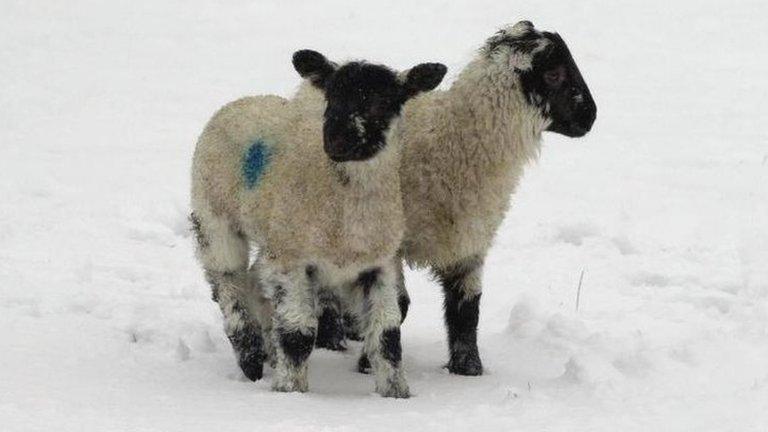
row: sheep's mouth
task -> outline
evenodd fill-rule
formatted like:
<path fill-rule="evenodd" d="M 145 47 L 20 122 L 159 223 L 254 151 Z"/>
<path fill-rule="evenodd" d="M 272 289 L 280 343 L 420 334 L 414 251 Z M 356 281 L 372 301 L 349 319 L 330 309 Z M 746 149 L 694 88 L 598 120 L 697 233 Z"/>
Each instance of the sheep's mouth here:
<path fill-rule="evenodd" d="M 329 158 L 334 162 L 340 163 L 347 162 L 364 161 L 369 159 L 374 156 L 371 154 L 369 155 L 357 153 L 346 153 L 344 154 L 328 154 Z"/>
<path fill-rule="evenodd" d="M 334 162 L 340 163 L 343 162 L 366 161 L 372 158 L 383 148 L 383 144 L 379 143 L 362 145 L 349 145 L 345 142 L 341 143 L 331 140 L 326 140 L 324 147 L 325 152 L 329 158 Z"/>
<path fill-rule="evenodd" d="M 591 126 L 584 126 L 577 124 L 572 124 L 569 129 L 570 134 L 567 134 L 567 136 L 572 137 L 582 137 L 588 133 L 591 129 Z"/>
<path fill-rule="evenodd" d="M 577 138 L 585 136 L 591 129 L 592 123 L 588 123 L 585 125 L 577 123 L 571 123 L 566 126 L 558 123 L 553 123 L 545 130 L 547 131 L 560 134 L 572 138 Z"/>
<path fill-rule="evenodd" d="M 574 116 L 559 121 L 555 118 L 545 130 L 563 135 L 572 138 L 577 138 L 582 137 L 592 130 L 592 128 L 596 119 L 596 109 L 592 108 L 593 109 L 579 109 Z"/>

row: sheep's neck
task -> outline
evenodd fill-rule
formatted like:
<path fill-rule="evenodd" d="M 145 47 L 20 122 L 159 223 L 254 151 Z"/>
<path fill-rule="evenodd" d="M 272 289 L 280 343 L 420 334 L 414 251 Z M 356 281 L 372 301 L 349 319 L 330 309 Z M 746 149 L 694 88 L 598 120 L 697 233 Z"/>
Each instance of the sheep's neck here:
<path fill-rule="evenodd" d="M 545 119 L 524 100 L 524 96 L 517 89 L 519 82 L 515 75 L 477 59 L 465 68 L 446 96 L 449 103 L 447 108 L 449 113 L 446 120 L 466 127 L 460 145 L 462 150 L 473 160 L 475 169 L 484 170 L 496 168 L 512 173 L 516 171 L 514 167 L 522 167 L 529 161 L 537 158 L 539 153 L 541 134 L 546 125 Z"/>
<path fill-rule="evenodd" d="M 400 191 L 400 178 L 397 171 L 400 163 L 400 155 L 399 146 L 388 140 L 388 144 L 372 159 L 364 162 L 346 163 L 336 167 L 341 194 L 338 218 L 340 233 L 340 238 L 345 240 L 337 246 L 343 247 L 350 256 L 352 261 L 369 261 L 386 257 L 394 254 L 402 236 L 403 224 L 402 201 Z"/>

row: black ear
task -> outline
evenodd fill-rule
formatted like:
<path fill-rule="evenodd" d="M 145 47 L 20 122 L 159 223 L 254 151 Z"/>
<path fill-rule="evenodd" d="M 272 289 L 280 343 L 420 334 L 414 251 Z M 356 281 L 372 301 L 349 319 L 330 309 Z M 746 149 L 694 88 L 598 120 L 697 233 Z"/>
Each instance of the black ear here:
<path fill-rule="evenodd" d="M 405 93 L 408 98 L 412 97 L 419 93 L 431 90 L 438 86 L 447 72 L 447 67 L 440 63 L 423 63 L 412 68 L 407 72 L 404 84 Z"/>
<path fill-rule="evenodd" d="M 315 86 L 321 89 L 325 87 L 326 82 L 336 69 L 336 65 L 332 62 L 328 61 L 323 55 L 318 52 L 311 50 L 298 50 L 293 55 L 292 62 L 295 69 L 301 77 L 307 79 Z"/>

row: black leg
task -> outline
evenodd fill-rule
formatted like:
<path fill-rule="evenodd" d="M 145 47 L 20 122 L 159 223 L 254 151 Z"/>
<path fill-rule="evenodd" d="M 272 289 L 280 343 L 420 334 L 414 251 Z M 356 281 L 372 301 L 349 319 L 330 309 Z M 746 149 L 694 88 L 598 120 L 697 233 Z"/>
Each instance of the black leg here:
<path fill-rule="evenodd" d="M 371 365 L 367 355 L 363 350 L 358 360 L 357 369 L 359 373 L 364 374 L 371 374 Z"/>
<path fill-rule="evenodd" d="M 321 289 L 318 296 L 320 305 L 322 310 L 318 322 L 318 332 L 316 342 L 316 347 L 337 351 L 346 351 L 344 320 L 339 299 L 330 290 Z"/>
<path fill-rule="evenodd" d="M 343 315 L 343 319 L 345 334 L 346 338 L 350 340 L 357 341 L 362 341 L 363 339 L 359 332 L 358 326 L 359 326 L 358 318 L 353 314 L 349 312 L 345 312 Z"/>
<path fill-rule="evenodd" d="M 447 267 L 433 270 L 444 289 L 444 311 L 449 343 L 450 357 L 448 365 L 449 372 L 460 375 L 482 375 L 483 369 L 477 346 L 477 330 L 479 315 L 479 306 L 481 294 L 481 274 L 483 258 L 478 256 L 474 256 Z"/>

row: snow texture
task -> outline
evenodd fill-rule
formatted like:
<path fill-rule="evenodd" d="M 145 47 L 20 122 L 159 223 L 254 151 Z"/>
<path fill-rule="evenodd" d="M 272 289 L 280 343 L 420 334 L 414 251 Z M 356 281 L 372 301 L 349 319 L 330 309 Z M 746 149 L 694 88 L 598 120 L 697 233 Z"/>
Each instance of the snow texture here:
<path fill-rule="evenodd" d="M 765 102 L 768 98 L 767 3 L 760 1 L 543 1 L 297 2 L 83 1 L 35 3 L 5 0 L 0 5 L 0 404 L 1 431 L 419 430 L 614 431 L 766 431 L 768 424 L 768 140 Z M 222 104 L 247 94 L 274 93 L 289 97 L 300 82 L 289 60 L 294 49 L 316 48 L 336 59 L 366 58 L 401 69 L 422 61 L 442 61 L 451 67 L 445 88 L 485 39 L 503 24 L 529 18 L 540 29 L 558 31 L 567 42 L 598 103 L 598 118 L 591 135 L 576 141 L 546 133 L 541 160 L 529 168 L 486 264 L 479 341 L 487 372 L 483 377 L 454 377 L 441 368 L 447 357 L 439 288 L 422 271 L 406 273 L 413 304 L 403 329 L 404 361 L 414 398 L 390 401 L 374 395 L 370 377 L 354 373 L 358 342 L 345 354 L 316 350 L 310 361 L 310 394 L 279 394 L 269 391 L 270 369 L 265 380 L 253 384 L 242 377 L 222 329 L 220 313 L 194 259 L 188 223 L 189 166 L 195 141 L 208 117 Z M 584 271 L 578 310 L 575 295 Z"/>

